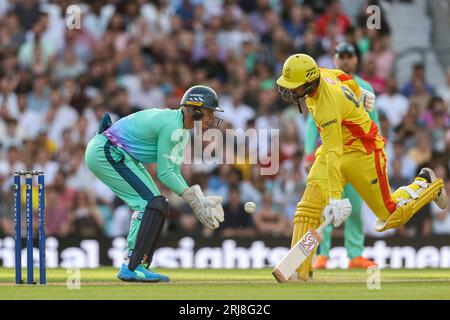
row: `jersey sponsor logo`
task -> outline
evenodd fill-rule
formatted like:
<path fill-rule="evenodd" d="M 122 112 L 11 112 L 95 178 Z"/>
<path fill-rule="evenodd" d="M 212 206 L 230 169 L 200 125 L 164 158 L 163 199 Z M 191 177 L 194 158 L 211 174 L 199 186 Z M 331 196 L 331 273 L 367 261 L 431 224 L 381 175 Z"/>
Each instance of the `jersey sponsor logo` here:
<path fill-rule="evenodd" d="M 378 183 L 378 179 L 376 178 L 371 180 L 371 185 L 374 185 Z"/>
<path fill-rule="evenodd" d="M 337 123 L 337 119 L 333 119 L 333 120 L 327 122 L 321 125 L 321 128 L 324 128 L 330 125 Z"/>

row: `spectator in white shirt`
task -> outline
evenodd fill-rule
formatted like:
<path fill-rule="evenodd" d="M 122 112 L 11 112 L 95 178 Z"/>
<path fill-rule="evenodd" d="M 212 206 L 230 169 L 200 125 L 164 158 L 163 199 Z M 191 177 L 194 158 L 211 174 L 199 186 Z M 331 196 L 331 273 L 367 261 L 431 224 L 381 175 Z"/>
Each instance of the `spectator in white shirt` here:
<path fill-rule="evenodd" d="M 72 157 L 69 162 L 68 166 L 67 177 L 67 186 L 73 189 L 78 190 L 90 190 L 94 184 L 95 178 L 86 167 L 84 160 L 85 144 L 77 144 L 73 150 Z"/>
<path fill-rule="evenodd" d="M 13 118 L 6 118 L 6 120 L 4 121 L 0 119 L 1 124 L 0 127 L 0 142 L 2 151 L 6 151 L 12 146 L 20 146 L 24 137 L 25 137 L 25 132 L 23 128 L 18 125 L 17 119 Z"/>
<path fill-rule="evenodd" d="M 141 13 L 148 22 L 151 33 L 162 36 L 169 34 L 171 30 L 171 20 L 172 12 L 168 5 L 167 1 L 159 0 L 144 4 L 141 7 Z"/>
<path fill-rule="evenodd" d="M 46 28 L 43 34 L 43 36 L 46 40 L 51 42 L 55 46 L 56 52 L 62 50 L 65 44 L 64 39 L 64 33 L 67 27 L 66 24 L 66 6 L 61 7 L 58 3 L 43 3 L 40 8 L 42 12 L 41 17 L 44 21 Z"/>
<path fill-rule="evenodd" d="M 391 77 L 388 82 L 387 87 L 386 93 L 379 96 L 377 99 L 376 107 L 385 113 L 388 119 L 391 126 L 396 127 L 400 124 L 402 120 L 407 113 L 409 109 L 409 105 L 408 101 L 405 97 L 398 93 L 397 82 L 395 77 Z"/>
<path fill-rule="evenodd" d="M 9 188 L 12 184 L 12 174 L 16 171 L 25 170 L 26 168 L 25 164 L 21 160 L 21 155 L 19 149 L 15 146 L 11 146 L 7 151 L 6 155 L 0 162 L 0 176 L 5 177 L 11 177 L 4 180 L 4 184 L 1 188 L 3 192 Z"/>
<path fill-rule="evenodd" d="M 101 38 L 108 26 L 110 19 L 115 12 L 115 7 L 111 4 L 105 4 L 105 0 L 97 0 L 91 2 L 89 10 L 82 19 L 83 23 L 83 27 L 97 40 Z"/>
<path fill-rule="evenodd" d="M 20 94 L 18 97 L 18 102 L 20 115 L 18 119 L 19 123 L 19 127 L 26 128 L 26 134 L 28 138 L 32 138 L 36 137 L 39 131 L 41 130 L 43 122 L 42 121 L 43 117 L 43 113 L 38 113 L 40 112 L 28 108 L 28 97 L 24 94 Z"/>
<path fill-rule="evenodd" d="M 84 73 L 86 69 L 86 64 L 80 61 L 77 57 L 73 48 L 66 48 L 64 51 L 62 60 L 58 62 L 55 68 L 55 77 L 59 80 L 67 78 L 73 79 Z"/>
<path fill-rule="evenodd" d="M 50 185 L 51 184 L 53 183 L 56 175 L 59 170 L 60 166 L 58 162 L 56 161 L 51 160 L 51 156 L 52 156 L 47 150 L 43 149 L 38 149 L 36 157 L 36 161 L 33 170 L 45 172 L 45 179 L 46 183 Z"/>
<path fill-rule="evenodd" d="M 17 96 L 14 91 L 15 84 L 14 80 L 7 77 L 0 78 L 0 115 L 3 117 L 8 117 L 17 118 L 19 113 L 18 108 L 18 103 Z"/>
<path fill-rule="evenodd" d="M 72 139 L 75 144 L 87 145 L 89 141 L 95 134 L 95 130 L 99 128 L 91 127 L 86 116 L 84 115 L 83 115 L 78 118 L 78 121 L 74 124 L 72 132 Z"/>
<path fill-rule="evenodd" d="M 244 91 L 241 87 L 232 92 L 231 99 L 227 99 L 223 102 L 222 106 L 225 112 L 223 114 L 224 120 L 231 124 L 234 129 L 241 129 L 245 130 L 246 128 L 247 121 L 251 119 L 255 116 L 254 110 L 249 106 L 243 102 Z"/>
<path fill-rule="evenodd" d="M 141 73 L 139 78 L 140 82 L 139 88 L 135 90 L 131 90 L 129 93 L 129 101 L 130 105 L 139 107 L 143 109 L 152 108 L 160 108 L 165 107 L 165 96 L 162 90 L 155 82 L 155 80 L 151 73 L 146 71 Z"/>
<path fill-rule="evenodd" d="M 52 90 L 51 95 L 51 106 L 47 112 L 44 118 L 45 123 L 48 128 L 49 132 L 48 131 L 49 138 L 57 144 L 58 148 L 62 147 L 63 131 L 67 128 L 75 126 L 77 122 L 78 118 L 78 114 L 74 108 L 66 104 L 62 101 L 60 93 L 56 90 Z"/>

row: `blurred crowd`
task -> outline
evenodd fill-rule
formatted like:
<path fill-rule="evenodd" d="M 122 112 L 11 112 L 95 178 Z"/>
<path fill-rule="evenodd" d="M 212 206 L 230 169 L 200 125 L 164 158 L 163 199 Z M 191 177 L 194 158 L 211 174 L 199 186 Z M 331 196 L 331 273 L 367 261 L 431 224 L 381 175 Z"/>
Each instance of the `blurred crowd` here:
<path fill-rule="evenodd" d="M 128 207 L 90 173 L 84 163 L 84 147 L 97 130 L 98 122 L 104 112 L 111 112 L 115 120 L 136 111 L 148 108 L 177 108 L 184 90 L 195 84 L 210 85 L 218 94 L 224 111 L 222 129 L 279 128 L 280 171 L 275 175 L 261 176 L 259 166 L 242 159 L 235 165 L 183 165 L 182 170 L 189 184 L 199 183 L 206 193 L 223 195 L 226 219 L 222 227 L 214 232 L 203 229 L 185 203 L 156 180 L 161 192 L 170 200 L 170 212 L 165 232 L 204 237 L 218 236 L 229 237 L 291 236 L 294 210 L 304 190 L 306 175 L 303 166 L 303 151 L 306 114 L 299 114 L 297 106 L 281 101 L 275 83 L 286 57 L 298 51 L 315 57 L 321 67 L 332 68 L 335 46 L 343 40 L 355 45 L 360 62 L 358 73 L 373 86 L 378 96 L 376 107 L 380 110 L 382 131 L 387 141 L 391 187 L 395 189 L 410 182 L 422 166 L 432 166 L 445 181 L 449 193 L 450 117 L 450 68 L 443 87 L 434 87 L 427 82 L 424 64 L 417 63 L 411 71 L 409 83 L 399 84 L 394 73 L 395 54 L 392 48 L 389 25 L 383 20 L 380 30 L 369 30 L 366 26 L 366 6 L 361 7 L 357 16 L 347 16 L 339 0 L 282 0 L 96 0 L 81 4 L 81 24 L 79 29 L 74 18 L 66 25 L 66 10 L 72 1 L 2 0 L 0 7 L 0 234 L 13 234 L 13 171 L 25 169 L 43 170 L 46 178 L 46 221 L 48 236 L 127 236 L 131 213 Z M 450 214 L 431 205 L 397 233 L 403 236 L 450 234 Z M 244 212 L 243 205 L 246 201 L 254 201 L 258 208 L 252 216 Z M 150 164 L 147 168 L 155 178 L 156 167 Z"/>

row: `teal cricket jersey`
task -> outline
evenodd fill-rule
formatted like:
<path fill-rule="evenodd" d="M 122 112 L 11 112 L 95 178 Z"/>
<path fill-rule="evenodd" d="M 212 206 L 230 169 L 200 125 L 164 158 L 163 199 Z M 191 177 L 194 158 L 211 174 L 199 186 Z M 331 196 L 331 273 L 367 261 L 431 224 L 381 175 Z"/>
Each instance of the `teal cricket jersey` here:
<path fill-rule="evenodd" d="M 108 128 L 103 134 L 114 145 L 123 149 L 132 157 L 143 164 L 156 163 L 158 179 L 177 194 L 182 193 L 188 186 L 180 172 L 180 168 L 183 158 L 185 147 L 190 138 L 189 131 L 184 128 L 184 116 L 182 110 L 160 109 L 149 109 L 137 112 L 121 119 Z"/>

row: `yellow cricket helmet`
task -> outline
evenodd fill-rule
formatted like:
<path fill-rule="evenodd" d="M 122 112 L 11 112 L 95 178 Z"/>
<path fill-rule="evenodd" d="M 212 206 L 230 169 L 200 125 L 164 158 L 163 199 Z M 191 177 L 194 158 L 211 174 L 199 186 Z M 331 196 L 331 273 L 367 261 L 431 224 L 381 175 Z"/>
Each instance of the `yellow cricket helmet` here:
<path fill-rule="evenodd" d="M 289 57 L 285 62 L 283 66 L 282 72 L 282 76 L 278 77 L 277 83 L 279 86 L 288 89 L 294 89 L 299 87 L 305 84 L 312 83 L 320 78 L 320 71 L 318 66 L 316 62 L 313 58 L 308 55 L 304 54 L 296 54 Z"/>

